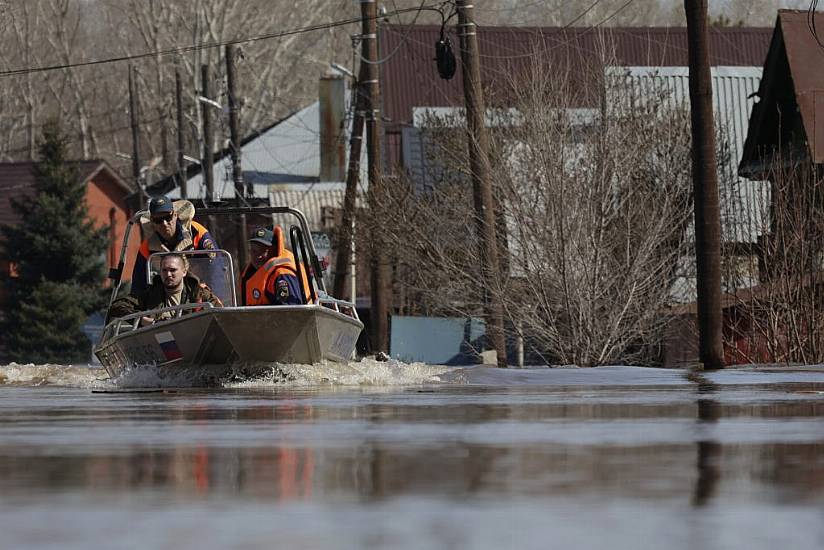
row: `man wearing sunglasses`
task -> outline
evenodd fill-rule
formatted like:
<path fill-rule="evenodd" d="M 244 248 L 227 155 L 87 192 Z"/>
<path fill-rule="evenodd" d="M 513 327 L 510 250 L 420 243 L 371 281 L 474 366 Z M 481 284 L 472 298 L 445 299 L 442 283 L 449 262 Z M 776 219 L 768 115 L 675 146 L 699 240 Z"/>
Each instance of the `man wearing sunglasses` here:
<path fill-rule="evenodd" d="M 191 250 L 211 250 L 219 248 L 207 228 L 193 220 L 195 211 L 194 207 L 189 201 L 183 200 L 173 201 L 166 196 L 160 196 L 151 199 L 149 203 L 150 224 L 147 231 L 144 225 L 147 236 L 143 241 L 138 252 L 132 272 L 132 279 L 131 296 L 140 296 L 147 288 L 146 275 L 147 261 L 152 253 Z"/>

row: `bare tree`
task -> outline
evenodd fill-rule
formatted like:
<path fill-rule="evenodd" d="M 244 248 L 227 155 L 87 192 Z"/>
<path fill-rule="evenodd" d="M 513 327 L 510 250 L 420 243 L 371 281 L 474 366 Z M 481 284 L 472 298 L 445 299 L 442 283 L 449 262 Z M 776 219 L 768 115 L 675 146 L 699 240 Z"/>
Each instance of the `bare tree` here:
<path fill-rule="evenodd" d="M 36 128 L 43 102 L 42 95 L 35 90 L 34 75 L 28 74 L 14 80 L 13 86 L 4 86 L 2 104 L 7 115 L 2 133 L 4 141 L 2 149 L 8 151 L 15 143 L 14 137 L 22 132 L 25 136 L 25 141 L 21 148 L 27 158 L 33 159 L 35 154 L 35 144 Z M 23 62 L 32 67 L 38 59 L 34 45 L 37 39 L 36 29 L 40 26 L 40 12 L 29 3 L 23 3 L 14 9 L 7 5 L 3 6 L 3 18 L 6 23 L 5 30 L 6 42 L 0 50 L 0 59 L 4 67 L 14 66 L 9 52 L 21 52 Z M 18 94 L 10 93 L 11 88 L 21 90 Z M 21 112 L 22 116 L 16 117 L 10 114 Z M 18 104 L 23 109 L 17 109 Z"/>
<path fill-rule="evenodd" d="M 321 24 L 353 16 L 357 8 L 346 1 L 307 0 L 296 9 L 273 10 L 270 2 L 263 0 L 192 0 L 90 0 L 81 3 L 68 0 L 34 0 L 10 7 L 9 31 L 4 36 L 0 64 L 4 69 L 65 65 L 117 56 L 152 54 L 137 61 L 141 96 L 143 157 L 168 156 L 174 69 L 181 68 L 189 83 L 185 101 L 194 141 L 198 125 L 195 99 L 198 94 L 197 77 L 201 63 L 209 62 L 216 70 L 216 89 L 224 94 L 220 43 Z M 103 64 L 8 77 L 1 93 L 5 113 L 22 113 L 12 120 L 5 117 L 0 124 L 0 153 L 13 158 L 31 149 L 31 128 L 48 116 L 59 115 L 75 144 L 77 156 L 103 156 L 119 164 L 114 155 L 128 134 L 124 64 Z M 245 44 L 238 68 L 239 93 L 245 99 L 242 134 L 257 129 L 316 98 L 317 76 L 327 68 L 330 61 L 346 62 L 351 56 L 349 28 L 290 34 L 279 39 L 259 40 Z M 196 48 L 186 55 L 170 56 L 159 53 L 191 45 Z"/>
<path fill-rule="evenodd" d="M 728 309 L 731 322 L 727 342 L 729 352 L 737 362 L 795 362 L 814 364 L 824 362 L 824 333 L 819 329 L 824 323 L 824 216 L 824 182 L 821 171 L 807 161 L 783 160 L 780 151 L 772 161 L 769 173 L 771 201 L 764 203 L 762 237 L 759 242 L 760 284 L 752 288 L 739 290 L 730 296 Z"/>
<path fill-rule="evenodd" d="M 563 67 L 550 67 L 536 62 L 528 73 L 512 83 L 507 103 L 514 109 L 501 110 L 493 120 L 494 177 L 499 204 L 499 225 L 507 229 L 500 245 L 508 260 L 493 288 L 479 289 L 479 263 L 477 259 L 465 155 L 456 140 L 455 120 L 431 120 L 430 137 L 437 152 L 437 182 L 432 188 L 416 189 L 415 182 L 393 187 L 396 191 L 384 208 L 369 215 L 390 228 L 398 261 L 397 283 L 423 313 L 471 316 L 479 313 L 483 291 L 500 293 L 513 333 L 520 333 L 547 362 L 590 366 L 622 362 L 655 363 L 669 317 L 665 312 L 679 259 L 688 253 L 687 230 L 691 215 L 688 118 L 684 109 L 664 109 L 664 103 L 650 98 L 640 104 L 620 74 L 605 78 L 607 62 L 594 67 L 587 86 L 571 79 Z"/>

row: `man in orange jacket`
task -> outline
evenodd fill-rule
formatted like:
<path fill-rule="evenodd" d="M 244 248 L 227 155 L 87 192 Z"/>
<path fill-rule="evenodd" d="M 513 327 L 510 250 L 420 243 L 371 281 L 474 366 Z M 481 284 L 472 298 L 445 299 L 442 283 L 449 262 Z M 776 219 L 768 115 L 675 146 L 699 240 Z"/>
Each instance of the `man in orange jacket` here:
<path fill-rule="evenodd" d="M 308 282 L 302 269 L 298 269 L 292 252 L 285 248 L 282 228 L 275 225 L 274 230 L 264 227 L 256 229 L 249 240 L 251 247 L 251 262 L 244 270 L 241 280 L 243 305 L 274 305 L 303 304 L 310 296 Z"/>
<path fill-rule="evenodd" d="M 148 235 L 142 242 L 133 266 L 131 296 L 138 296 L 147 289 L 147 260 L 153 252 L 162 252 L 192 250 L 211 250 L 219 248 L 207 228 L 193 220 L 195 211 L 194 207 L 189 201 L 183 200 L 173 201 L 165 196 L 159 196 L 151 199 L 149 203 L 150 225 Z"/>

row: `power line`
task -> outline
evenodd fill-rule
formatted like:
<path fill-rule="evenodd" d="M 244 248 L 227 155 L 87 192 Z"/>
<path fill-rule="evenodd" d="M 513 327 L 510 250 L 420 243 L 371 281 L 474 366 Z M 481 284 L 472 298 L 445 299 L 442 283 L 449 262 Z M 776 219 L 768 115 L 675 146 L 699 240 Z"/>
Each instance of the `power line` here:
<path fill-rule="evenodd" d="M 809 8 L 807 12 L 807 24 L 810 31 L 815 40 L 819 46 L 819 47 L 824 48 L 824 44 L 820 39 L 817 32 L 815 17 L 815 13 L 817 9 L 818 0 L 811 0 Z"/>
<path fill-rule="evenodd" d="M 443 9 L 446 5 L 451 3 L 451 0 L 442 1 L 439 8 L 424 7 L 426 0 L 422 0 L 413 20 L 408 26 L 409 28 L 402 39 L 391 53 L 380 59 L 373 61 L 367 59 L 360 55 L 360 59 L 361 63 L 380 65 L 390 60 L 400 49 L 405 43 L 412 29 L 416 23 L 421 13 L 427 9 L 439 12 L 443 16 Z M 387 17 L 387 14 L 383 14 L 382 17 Z"/>
<path fill-rule="evenodd" d="M 549 0 L 537 0 L 527 3 L 523 3 L 522 0 L 518 0 L 517 6 L 500 8 L 494 8 L 477 6 L 473 9 L 478 12 L 485 12 L 500 13 L 522 11 L 523 9 L 546 4 Z M 559 11 L 563 8 L 565 4 L 561 4 L 556 6 L 547 13 L 551 13 Z"/>
<path fill-rule="evenodd" d="M 91 131 L 87 133 L 88 138 L 94 135 L 94 137 L 108 136 L 131 128 L 130 124 L 123 126 L 110 127 L 97 131 Z M 64 137 L 67 139 L 67 143 L 74 145 L 81 141 L 84 135 L 82 131 L 76 129 L 76 131 L 64 133 Z M 18 153 L 24 153 L 29 151 L 30 147 L 28 145 L 23 147 L 18 147 L 11 149 L 0 149 L 0 154 L 5 155 L 10 155 Z M 138 125 L 142 127 L 164 120 L 167 117 L 156 117 L 154 118 L 139 120 Z M 36 125 L 41 127 L 41 124 Z"/>
<path fill-rule="evenodd" d="M 5 77 L 88 66 L 106 64 L 160 56 L 176 55 L 200 50 L 281 38 L 289 36 L 322 30 L 326 30 L 347 25 L 361 23 L 363 18 L 357 17 L 272 33 L 268 33 L 260 35 L 217 42 L 209 42 L 201 44 L 186 46 L 111 58 L 58 65 L 39 67 L 32 67 L 0 71 L 0 78 Z M 391 13 L 382 14 L 373 18 L 374 19 L 430 9 L 436 10 L 435 6 L 443 5 L 443 1 L 428 6 L 422 5 L 418 7 L 398 9 Z"/>
<path fill-rule="evenodd" d="M 480 58 L 491 59 L 518 59 L 530 57 L 551 51 L 569 44 L 581 35 L 577 35 L 567 39 L 555 39 L 553 44 L 539 51 L 533 51 L 521 54 L 501 55 L 480 54 Z M 624 4 L 598 22 L 592 25 L 584 27 L 575 27 L 582 29 L 581 33 L 587 33 L 603 25 L 616 17 L 628 7 L 635 0 L 627 0 Z M 577 22 L 581 19 L 603 0 L 595 0 L 584 11 L 562 26 L 558 27 L 550 27 L 554 32 L 570 29 Z M 423 46 L 429 47 L 430 45 L 409 37 L 407 32 L 400 40 L 414 43 Z M 477 25 L 478 28 L 484 28 L 481 25 Z M 539 35 L 544 36 L 540 31 Z"/>
<path fill-rule="evenodd" d="M 561 41 L 538 52 L 531 52 L 523 54 L 503 55 L 480 55 L 481 58 L 492 59 L 516 59 L 530 57 L 559 48 L 572 42 L 575 38 L 570 38 Z M 628 0 L 611 14 L 595 24 L 584 28 L 583 33 L 591 31 L 601 26 L 614 18 L 630 5 L 635 0 Z M 592 4 L 577 16 L 557 30 L 565 30 L 569 29 L 577 22 L 598 5 L 603 0 L 595 0 Z"/>

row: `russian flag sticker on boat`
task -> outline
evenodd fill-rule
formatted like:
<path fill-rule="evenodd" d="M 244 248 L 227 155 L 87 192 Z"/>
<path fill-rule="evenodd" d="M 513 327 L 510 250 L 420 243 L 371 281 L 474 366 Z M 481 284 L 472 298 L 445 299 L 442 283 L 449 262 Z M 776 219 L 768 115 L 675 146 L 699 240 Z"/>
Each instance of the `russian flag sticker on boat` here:
<path fill-rule="evenodd" d="M 178 346 L 174 336 L 172 333 L 167 331 L 155 335 L 156 340 L 160 346 L 163 353 L 167 361 L 183 358 L 183 355 Z"/>

